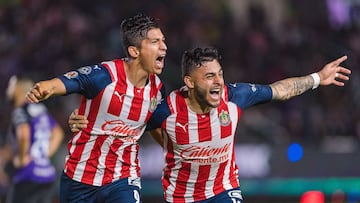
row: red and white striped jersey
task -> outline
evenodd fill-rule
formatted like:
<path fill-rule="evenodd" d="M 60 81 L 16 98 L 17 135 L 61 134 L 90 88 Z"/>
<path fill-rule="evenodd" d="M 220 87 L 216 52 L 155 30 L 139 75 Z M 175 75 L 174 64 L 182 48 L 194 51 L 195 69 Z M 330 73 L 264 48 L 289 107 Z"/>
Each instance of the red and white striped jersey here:
<path fill-rule="evenodd" d="M 86 116 L 89 122 L 88 127 L 79 132 L 74 134 L 68 144 L 69 155 L 67 156 L 64 170 L 67 175 L 74 180 L 90 185 L 99 186 L 127 177 L 136 178 L 140 177 L 140 172 L 138 156 L 138 141 L 145 130 L 146 124 L 156 107 L 162 98 L 161 91 L 162 84 L 159 78 L 155 74 L 150 74 L 148 82 L 144 88 L 136 88 L 126 77 L 123 60 L 115 60 L 101 63 L 108 69 L 112 79 L 112 83 L 108 84 L 98 95 L 91 99 L 86 99 L 83 95 L 81 98 L 81 104 L 79 110 L 79 114 Z"/>
<path fill-rule="evenodd" d="M 166 200 L 170 202 L 193 202 L 207 199 L 220 193 L 226 190 L 239 187 L 238 174 L 238 169 L 235 162 L 234 151 L 234 137 L 237 125 L 242 111 L 236 104 L 227 101 L 227 95 L 223 96 L 221 103 L 218 108 L 212 109 L 209 113 L 203 114 L 198 114 L 194 112 L 186 105 L 182 90 L 172 91 L 167 100 L 171 113 L 166 119 L 162 127 L 165 132 L 164 141 L 165 145 L 164 149 L 166 164 L 164 169 L 162 182 Z M 225 86 L 225 94 L 227 90 Z"/>

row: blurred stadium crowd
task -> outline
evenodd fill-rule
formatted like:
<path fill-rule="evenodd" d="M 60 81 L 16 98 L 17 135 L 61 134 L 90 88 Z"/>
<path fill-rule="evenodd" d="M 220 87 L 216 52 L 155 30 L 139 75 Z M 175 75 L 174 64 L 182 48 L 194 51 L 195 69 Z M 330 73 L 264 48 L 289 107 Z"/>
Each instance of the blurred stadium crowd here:
<path fill-rule="evenodd" d="M 123 56 L 119 36 L 120 21 L 136 13 L 143 12 L 159 19 L 166 37 L 168 52 L 165 69 L 161 77 L 169 91 L 182 85 L 180 74 L 180 62 L 182 52 L 190 47 L 209 45 L 217 47 L 222 52 L 222 63 L 226 81 L 231 82 L 247 82 L 267 84 L 288 77 L 309 74 L 318 70 L 326 63 L 343 55 L 347 55 L 348 59 L 344 65 L 352 70 L 351 80 L 342 88 L 336 87 L 327 87 L 308 92 L 304 95 L 284 103 L 265 104 L 245 112 L 239 127 L 238 142 L 267 143 L 271 145 L 285 145 L 292 141 L 297 141 L 314 148 L 322 146 L 323 142 L 332 138 L 345 137 L 356 147 L 352 150 L 359 150 L 360 132 L 360 92 L 357 88 L 360 83 L 360 0 L 354 0 L 222 0 L 213 1 L 201 0 L 187 0 L 177 1 L 155 0 L 121 1 L 117 0 L 97 1 L 75 0 L 0 0 L 0 89 L 4 90 L 12 74 L 27 73 L 36 81 L 60 75 L 72 69 Z M 50 99 L 46 104 L 68 133 L 67 120 L 70 113 L 78 104 L 78 97 L 72 97 Z M 5 90 L 0 96 L 0 134 L 3 141 L 7 133 L 12 108 L 5 98 Z"/>
<path fill-rule="evenodd" d="M 321 88 L 285 103 L 265 105 L 246 113 L 241 124 L 239 141 L 256 141 L 277 144 L 286 143 L 291 140 L 306 141 L 312 144 L 319 144 L 325 136 L 353 136 L 358 142 L 360 138 L 360 107 L 358 101 L 360 94 L 356 87 L 359 83 L 360 41 L 360 2 L 347 0 L 307 1 L 294 0 L 256 1 L 245 0 L 197 1 L 186 0 L 182 1 L 129 1 L 125 3 L 113 0 L 109 1 L 61 0 L 57 1 L 33 0 L 24 0 L 10 1 L 2 0 L 0 9 L 0 88 L 4 90 L 11 75 L 26 72 L 36 80 L 45 79 L 62 74 L 71 69 L 123 56 L 119 39 L 119 27 L 121 20 L 138 12 L 143 12 L 160 19 L 169 46 L 165 72 L 162 76 L 169 91 L 181 85 L 180 70 L 181 53 L 187 48 L 204 45 L 215 46 L 221 50 L 226 81 L 231 82 L 240 81 L 267 84 L 286 77 L 303 75 L 317 71 L 327 62 L 345 54 L 350 57 L 344 66 L 351 68 L 353 72 L 351 79 L 344 88 L 332 87 Z M 50 108 L 66 127 L 67 113 L 77 106 L 77 98 L 73 102 L 55 98 L 49 102 Z M 6 133 L 11 108 L 1 93 L 1 135 Z"/>

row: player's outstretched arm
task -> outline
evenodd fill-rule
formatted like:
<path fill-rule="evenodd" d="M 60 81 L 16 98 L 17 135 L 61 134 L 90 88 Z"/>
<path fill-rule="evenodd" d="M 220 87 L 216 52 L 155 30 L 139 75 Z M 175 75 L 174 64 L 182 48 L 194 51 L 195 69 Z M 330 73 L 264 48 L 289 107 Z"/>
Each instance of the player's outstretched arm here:
<path fill-rule="evenodd" d="M 26 96 L 25 96 L 28 101 L 32 103 L 37 103 L 41 101 L 45 100 L 52 96 L 61 95 L 62 95 L 66 94 L 66 90 L 65 86 L 61 80 L 57 78 L 52 79 L 44 81 L 41 81 L 37 83 L 27 92 Z"/>
<path fill-rule="evenodd" d="M 343 56 L 325 65 L 318 73 L 314 73 L 310 75 L 299 77 L 295 77 L 282 80 L 276 82 L 270 85 L 272 89 L 273 95 L 273 100 L 286 100 L 291 98 L 302 94 L 306 91 L 310 89 L 314 89 L 321 85 L 331 85 L 331 84 L 339 86 L 344 86 L 344 82 L 337 80 L 338 79 L 345 81 L 349 80 L 348 76 L 352 72 L 348 69 L 339 65 L 348 58 Z"/>

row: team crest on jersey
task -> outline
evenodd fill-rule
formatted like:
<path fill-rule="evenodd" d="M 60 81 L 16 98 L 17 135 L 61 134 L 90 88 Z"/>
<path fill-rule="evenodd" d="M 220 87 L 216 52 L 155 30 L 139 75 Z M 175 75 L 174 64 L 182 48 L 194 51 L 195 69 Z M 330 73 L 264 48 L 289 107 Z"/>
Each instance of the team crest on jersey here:
<path fill-rule="evenodd" d="M 84 66 L 86 67 L 82 67 L 78 69 L 79 73 L 86 75 L 90 74 L 92 70 L 91 66 Z"/>
<path fill-rule="evenodd" d="M 226 126 L 230 124 L 230 116 L 228 111 L 222 110 L 220 114 L 219 115 L 219 119 L 220 123 L 222 126 Z"/>
<path fill-rule="evenodd" d="M 64 76 L 69 79 L 72 79 L 77 77 L 78 76 L 78 72 L 74 71 L 70 71 L 70 72 L 65 73 Z"/>
<path fill-rule="evenodd" d="M 156 108 L 157 104 L 157 100 L 156 97 L 152 97 L 150 103 L 150 111 L 153 112 Z"/>

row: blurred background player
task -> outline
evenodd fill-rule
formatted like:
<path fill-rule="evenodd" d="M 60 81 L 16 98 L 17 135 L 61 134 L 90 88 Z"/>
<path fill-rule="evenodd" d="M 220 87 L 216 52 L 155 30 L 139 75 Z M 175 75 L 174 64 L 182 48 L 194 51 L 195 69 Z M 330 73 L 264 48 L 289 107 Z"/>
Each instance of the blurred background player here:
<path fill-rule="evenodd" d="M 101 202 L 136 203 L 141 202 L 140 193 L 141 184 L 140 179 L 140 169 L 138 157 L 139 146 L 138 141 L 145 130 L 146 124 L 153 112 L 165 93 L 165 88 L 157 75 L 161 73 L 164 66 L 164 60 L 167 49 L 164 36 L 155 19 L 145 15 L 140 14 L 122 21 L 121 30 L 122 44 L 127 57 L 80 68 L 53 79 L 39 82 L 25 95 L 29 101 L 36 103 L 52 96 L 78 93 L 82 95 L 79 113 L 86 116 L 89 120 L 87 127 L 74 135 L 68 144 L 69 155 L 67 156 L 60 187 L 60 202 Z"/>
<path fill-rule="evenodd" d="M 31 104 L 26 101 L 25 96 L 26 92 L 35 84 L 31 79 L 21 76 L 12 76 L 9 81 L 7 92 L 7 98 L 11 101 L 15 108 L 12 114 L 12 130 L 14 137 L 14 151 L 12 161 L 14 172 L 12 176 L 12 184 L 6 202 L 9 203 L 49 203 L 54 201 L 55 194 L 54 190 L 56 178 L 56 170 L 50 159 L 56 153 L 60 146 L 64 137 L 64 131 L 53 117 L 49 113 L 44 104 Z"/>

